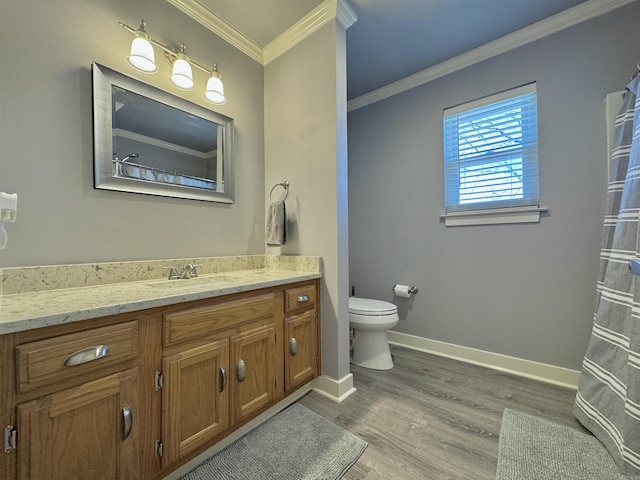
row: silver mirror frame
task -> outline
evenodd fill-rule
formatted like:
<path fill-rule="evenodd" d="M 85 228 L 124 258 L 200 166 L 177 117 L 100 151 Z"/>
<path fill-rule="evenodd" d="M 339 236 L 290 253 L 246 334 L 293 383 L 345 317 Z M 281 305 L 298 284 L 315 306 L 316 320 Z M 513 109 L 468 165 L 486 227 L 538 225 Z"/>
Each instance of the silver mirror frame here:
<path fill-rule="evenodd" d="M 224 203 L 234 203 L 233 176 L 233 134 L 234 126 L 233 119 L 117 72 L 97 63 L 92 63 L 93 105 L 94 159 L 94 188 L 109 190 Z M 224 193 L 200 188 L 154 182 L 149 182 L 113 176 L 112 105 L 112 89 L 114 85 L 221 125 L 224 127 L 223 147 Z"/>

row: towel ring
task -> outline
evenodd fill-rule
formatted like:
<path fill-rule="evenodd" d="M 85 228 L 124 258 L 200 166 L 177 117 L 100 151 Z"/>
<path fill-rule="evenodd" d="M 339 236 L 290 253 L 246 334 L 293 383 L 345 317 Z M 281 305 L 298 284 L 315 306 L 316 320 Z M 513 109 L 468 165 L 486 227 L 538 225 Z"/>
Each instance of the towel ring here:
<path fill-rule="evenodd" d="M 273 186 L 270 192 L 269 197 L 269 201 L 272 202 L 272 194 L 275 188 L 279 186 L 283 187 L 285 191 L 284 194 L 284 198 L 282 198 L 282 201 L 286 200 L 286 199 L 288 195 L 289 182 L 285 180 L 284 182 L 278 183 Z"/>

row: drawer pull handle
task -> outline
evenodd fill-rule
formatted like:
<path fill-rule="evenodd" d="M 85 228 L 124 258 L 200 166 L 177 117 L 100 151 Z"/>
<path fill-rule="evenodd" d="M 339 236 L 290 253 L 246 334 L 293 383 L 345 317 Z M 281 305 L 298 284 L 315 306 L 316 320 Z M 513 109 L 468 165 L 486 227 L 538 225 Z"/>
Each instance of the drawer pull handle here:
<path fill-rule="evenodd" d="M 224 391 L 224 390 L 226 387 L 228 379 L 227 376 L 227 372 L 225 368 L 224 367 L 220 367 L 220 371 L 221 375 L 222 383 L 220 390 L 220 392 Z"/>
<path fill-rule="evenodd" d="M 9 453 L 17 448 L 17 430 L 11 425 L 7 425 L 4 430 L 4 453 Z"/>
<path fill-rule="evenodd" d="M 124 407 L 122 411 L 123 419 L 123 440 L 127 439 L 131 433 L 132 428 L 133 424 L 133 419 L 131 409 L 128 407 Z"/>
<path fill-rule="evenodd" d="M 308 302 L 310 298 L 309 297 L 308 295 L 299 295 L 297 298 L 297 300 L 299 303 Z"/>
<path fill-rule="evenodd" d="M 104 345 L 100 345 L 96 346 L 92 346 L 78 351 L 73 353 L 66 357 L 63 363 L 64 366 L 72 366 L 82 364 L 96 360 L 106 356 L 109 352 L 108 346 Z"/>
<path fill-rule="evenodd" d="M 298 347 L 297 340 L 293 337 L 291 337 L 290 340 L 290 354 L 293 356 L 297 355 L 298 351 Z"/>
<path fill-rule="evenodd" d="M 245 379 L 246 375 L 246 370 L 244 360 L 240 359 L 237 364 L 237 380 L 242 383 Z"/>

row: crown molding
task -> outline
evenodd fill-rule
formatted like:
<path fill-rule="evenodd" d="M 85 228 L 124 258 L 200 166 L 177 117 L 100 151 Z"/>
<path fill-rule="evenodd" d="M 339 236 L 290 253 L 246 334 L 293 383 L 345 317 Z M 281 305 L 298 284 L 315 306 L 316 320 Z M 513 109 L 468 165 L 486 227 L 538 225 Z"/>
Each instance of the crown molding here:
<path fill-rule="evenodd" d="M 336 18 L 337 4 L 337 0 L 325 0 L 325 1 L 267 45 L 263 48 L 263 64 L 266 65 L 331 21 Z"/>
<path fill-rule="evenodd" d="M 358 19 L 356 14 L 346 0 L 338 0 L 337 5 L 337 10 L 336 17 L 338 21 L 342 26 L 345 30 L 351 27 Z"/>
<path fill-rule="evenodd" d="M 263 51 L 261 47 L 243 34 L 196 0 L 166 0 L 171 4 L 183 12 L 238 49 L 257 62 L 263 65 Z"/>
<path fill-rule="evenodd" d="M 259 63 L 265 65 L 272 61 L 331 21 L 337 19 L 346 30 L 357 21 L 357 16 L 345 0 L 326 0 L 321 4 L 263 48 L 250 39 L 196 0 L 166 0 L 171 4 Z"/>
<path fill-rule="evenodd" d="M 533 42 L 560 31 L 597 17 L 634 2 L 636 0 L 589 0 L 583 3 L 503 37 L 409 76 L 351 100 L 347 102 L 347 112 L 353 111 L 364 107 L 424 84 L 509 51 Z"/>
<path fill-rule="evenodd" d="M 204 152 L 179 145 L 161 140 L 156 138 L 150 137 L 130 131 L 118 128 L 114 128 L 112 131 L 114 137 L 123 138 L 135 141 L 139 143 L 177 152 L 201 159 L 207 160 L 216 154 L 216 149 Z"/>
<path fill-rule="evenodd" d="M 335 19 L 346 29 L 347 29 L 357 21 L 357 16 L 345 0 L 325 0 L 325 1 L 266 46 L 263 51 L 265 65 L 272 61 L 325 25 Z"/>

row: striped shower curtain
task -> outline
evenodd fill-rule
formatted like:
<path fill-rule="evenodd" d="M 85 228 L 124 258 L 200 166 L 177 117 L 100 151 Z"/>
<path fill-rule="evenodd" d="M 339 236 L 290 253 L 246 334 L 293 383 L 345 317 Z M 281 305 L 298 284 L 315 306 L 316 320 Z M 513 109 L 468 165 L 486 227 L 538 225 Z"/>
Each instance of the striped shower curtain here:
<path fill-rule="evenodd" d="M 611 156 L 607 211 L 605 216 L 597 288 L 597 300 L 590 342 L 584 358 L 574 410 L 576 418 L 599 439 L 615 460 L 624 475 L 640 479 L 640 276 L 631 275 L 628 261 L 640 258 L 640 76 L 629 82 L 621 111 L 616 119 L 615 146 Z"/>

